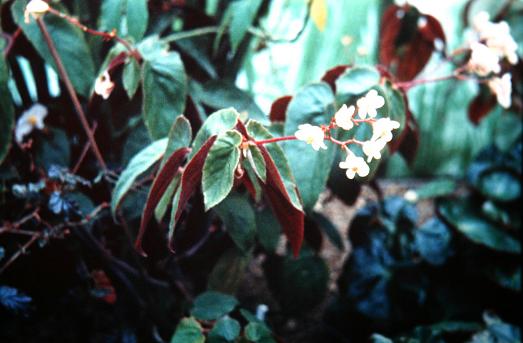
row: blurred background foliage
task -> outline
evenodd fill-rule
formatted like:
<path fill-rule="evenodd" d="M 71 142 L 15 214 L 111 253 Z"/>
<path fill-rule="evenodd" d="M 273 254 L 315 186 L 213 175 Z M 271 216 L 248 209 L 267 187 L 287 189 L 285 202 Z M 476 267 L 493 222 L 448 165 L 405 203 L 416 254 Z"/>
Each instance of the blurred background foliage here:
<path fill-rule="evenodd" d="M 255 39 L 251 42 L 253 48 L 247 57 L 236 82 L 238 86 L 251 92 L 259 106 L 267 113 L 274 99 L 286 94 L 294 94 L 301 86 L 319 79 L 327 69 L 342 64 L 374 64 L 378 62 L 377 52 L 379 41 L 379 23 L 383 9 L 393 1 L 365 0 L 326 0 L 327 16 L 324 29 L 320 30 L 313 20 L 304 21 L 307 15 L 306 0 L 274 0 L 271 4 L 268 14 L 261 22 L 261 26 L 275 38 L 283 38 L 288 41 L 264 45 Z M 449 175 L 462 177 L 466 167 L 482 147 L 494 143 L 503 150 L 508 148 L 521 132 L 521 121 L 518 115 L 504 111 L 498 106 L 477 127 L 467 118 L 467 105 L 478 92 L 478 85 L 473 81 L 447 81 L 414 87 L 408 94 L 410 107 L 420 126 L 420 145 L 415 162 L 409 167 L 399 154 L 390 157 L 386 172 L 388 177 L 425 177 Z M 467 0 L 444 0 L 438 1 L 414 0 L 409 2 L 419 8 L 421 12 L 435 16 L 442 23 L 447 39 L 447 53 L 465 44 L 469 33 L 463 21 Z M 432 78 L 450 74 L 453 66 L 443 62 L 441 54 L 436 53 L 418 78 Z M 516 1 L 508 19 L 513 34 L 517 42 L 523 41 L 523 21 L 517 20 L 523 10 L 523 2 Z M 470 17 L 481 10 L 486 10 L 490 13 L 497 13 L 505 2 L 496 0 L 474 1 L 468 12 Z M 519 54 L 523 50 L 520 43 Z"/>

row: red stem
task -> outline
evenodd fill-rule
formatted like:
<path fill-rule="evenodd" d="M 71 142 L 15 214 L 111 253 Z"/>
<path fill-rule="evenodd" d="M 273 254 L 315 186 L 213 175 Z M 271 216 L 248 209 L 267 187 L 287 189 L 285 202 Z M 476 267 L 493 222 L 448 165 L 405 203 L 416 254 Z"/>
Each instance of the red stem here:
<path fill-rule="evenodd" d="M 282 137 L 277 137 L 269 139 L 257 141 L 255 141 L 253 142 L 257 145 L 262 145 L 270 143 L 273 143 L 281 141 L 295 140 L 297 139 L 296 136 L 286 136 Z"/>
<path fill-rule="evenodd" d="M 58 53 L 51 37 L 43 20 L 39 17 L 36 21 L 42 33 L 44 38 L 54 60 L 60 76 L 64 83 L 73 103 L 82 126 L 87 136 L 91 146 L 91 148 L 96 158 L 105 172 L 107 167 L 89 125 L 84 112 L 75 91 L 60 57 Z"/>

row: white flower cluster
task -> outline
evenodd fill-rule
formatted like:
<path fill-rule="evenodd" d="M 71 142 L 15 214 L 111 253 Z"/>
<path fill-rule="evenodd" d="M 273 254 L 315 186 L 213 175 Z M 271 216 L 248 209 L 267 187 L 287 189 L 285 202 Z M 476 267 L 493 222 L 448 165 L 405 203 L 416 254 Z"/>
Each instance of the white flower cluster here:
<path fill-rule="evenodd" d="M 400 128 L 400 123 L 389 118 L 383 118 L 375 119 L 378 109 L 384 106 L 385 102 L 384 98 L 378 94 L 377 90 L 370 90 L 365 96 L 357 100 L 357 112 L 355 106 L 348 107 L 344 104 L 334 115 L 334 126 L 348 131 L 360 122 L 371 123 L 373 133 L 371 139 L 357 144 L 361 144 L 363 152 L 367 157 L 367 162 L 363 158 L 357 156 L 343 144 L 347 154 L 346 160 L 339 163 L 339 167 L 343 169 L 347 169 L 346 174 L 349 179 L 353 179 L 357 173 L 361 178 L 369 175 L 370 169 L 367 163 L 375 159 L 381 159 L 381 151 L 385 148 L 386 144 L 392 140 L 392 130 Z M 313 149 L 318 150 L 321 148 L 326 149 L 324 141 L 327 138 L 325 133 L 330 127 L 324 128 L 307 124 L 298 126 L 299 130 L 295 134 L 296 138 L 312 145 Z M 360 119 L 353 119 L 356 112 Z"/>
<path fill-rule="evenodd" d="M 472 25 L 478 40 L 471 43 L 471 56 L 466 68 L 481 77 L 485 77 L 491 74 L 499 74 L 501 70 L 500 60 L 506 59 L 510 64 L 514 65 L 518 62 L 517 49 L 517 43 L 511 35 L 509 25 L 504 21 L 495 23 L 490 21 L 490 15 L 486 12 L 482 11 L 474 17 Z M 488 81 L 488 85 L 492 92 L 496 95 L 498 103 L 505 108 L 511 107 L 511 97 L 512 87 L 510 74 L 506 73 L 500 77 L 494 76 Z"/>

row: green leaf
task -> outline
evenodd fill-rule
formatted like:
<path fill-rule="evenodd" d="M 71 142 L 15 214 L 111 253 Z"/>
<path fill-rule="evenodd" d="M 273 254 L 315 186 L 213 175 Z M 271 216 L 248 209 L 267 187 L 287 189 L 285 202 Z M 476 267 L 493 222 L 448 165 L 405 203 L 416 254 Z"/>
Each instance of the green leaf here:
<path fill-rule="evenodd" d="M 228 295 L 217 292 L 211 291 L 207 291 L 197 297 L 194 301 L 193 307 L 191 311 L 191 315 L 201 320 L 215 320 L 229 313 L 237 306 L 238 302 L 233 296 Z"/>
<path fill-rule="evenodd" d="M 234 294 L 237 290 L 243 280 L 243 276 L 248 265 L 252 258 L 252 254 L 241 251 L 235 246 L 232 246 L 220 256 L 220 257 L 209 276 L 208 289 L 211 290 L 229 294 Z"/>
<path fill-rule="evenodd" d="M 237 0 L 232 2 L 231 2 L 227 10 L 231 15 L 231 17 L 228 31 L 233 53 L 235 52 L 243 39 L 249 28 L 252 24 L 263 0 Z"/>
<path fill-rule="evenodd" d="M 141 79 L 141 69 L 139 64 L 134 58 L 130 58 L 128 63 L 124 67 L 122 76 L 123 84 L 125 90 L 129 98 L 132 99 L 136 92 L 140 83 Z"/>
<path fill-rule="evenodd" d="M 256 225 L 258 233 L 258 239 L 260 243 L 267 252 L 271 253 L 275 253 L 279 242 L 282 231 L 281 227 L 277 219 L 274 215 L 269 206 L 265 206 L 263 210 L 256 213 Z"/>
<path fill-rule="evenodd" d="M 311 216 L 318 225 L 322 230 L 333 245 L 337 247 L 340 251 L 344 251 L 344 246 L 343 239 L 340 233 L 336 227 L 326 216 L 319 212 L 312 212 Z"/>
<path fill-rule="evenodd" d="M 181 174 L 177 174 L 173 180 L 170 183 L 164 194 L 162 196 L 155 209 L 154 215 L 157 222 L 161 222 L 169 206 L 172 202 L 173 197 L 178 186 L 181 178 Z"/>
<path fill-rule="evenodd" d="M 164 137 L 168 134 L 168 131 L 176 116 L 184 112 L 187 88 L 187 80 L 183 64 L 178 53 L 174 52 L 169 52 L 158 58 L 144 62 L 143 71 L 143 114 L 145 123 L 151 136 L 156 139 Z"/>
<path fill-rule="evenodd" d="M 400 128 L 393 131 L 394 138 L 392 142 L 394 142 L 396 138 L 400 136 L 405 127 L 406 123 L 406 109 L 404 100 L 402 94 L 398 90 L 394 89 L 391 83 L 388 81 L 382 86 L 376 87 L 377 92 L 384 97 L 385 103 L 384 107 L 379 110 L 381 117 L 388 117 L 392 120 L 398 121 L 400 124 Z"/>
<path fill-rule="evenodd" d="M 135 180 L 152 166 L 156 162 L 160 160 L 164 154 L 168 141 L 167 137 L 163 139 L 159 140 L 152 143 L 143 149 L 131 159 L 131 160 L 120 176 L 113 191 L 111 205 L 112 213 L 114 217 L 122 200 L 126 194 L 131 188 Z"/>
<path fill-rule="evenodd" d="M 48 14 L 44 16 L 44 21 L 73 85 L 78 93 L 86 97 L 89 96 L 91 87 L 94 83 L 96 76 L 95 68 L 90 49 L 85 39 L 82 31 L 65 20 L 55 15 Z M 11 8 L 13 17 L 16 23 L 23 30 L 24 34 L 47 63 L 57 70 L 54 60 L 50 52 L 39 28 L 35 20 L 33 18 L 28 25 L 24 21 L 24 11 L 28 0 L 20 0 L 15 2 Z M 57 9 L 61 10 L 63 9 L 57 6 Z"/>
<path fill-rule="evenodd" d="M 205 343 L 205 337 L 202 332 L 203 330 L 200 324 L 193 318 L 189 317 L 190 318 L 183 318 L 178 325 L 175 333 L 171 340 L 171 343 Z"/>
<path fill-rule="evenodd" d="M 327 144 L 328 150 L 314 151 L 311 146 L 301 141 L 292 141 L 284 143 L 284 149 L 301 196 L 305 209 L 308 210 L 312 209 L 318 198 L 320 193 L 324 190 L 335 154 L 336 145 L 331 144 Z M 284 131 L 284 135 L 294 135 L 297 130 L 299 125 L 306 123 L 314 125 L 328 124 L 334 112 L 334 95 L 330 87 L 325 83 L 317 83 L 306 86 L 294 96 L 288 106 Z"/>
<path fill-rule="evenodd" d="M 38 148 L 35 159 L 36 164 L 47 170 L 52 164 L 66 167 L 69 166 L 71 160 L 70 141 L 65 131 L 57 128 L 48 128 L 50 135 L 47 135 L 41 144 Z"/>
<path fill-rule="evenodd" d="M 495 201 L 506 202 L 514 201 L 521 197 L 521 184 L 518 176 L 510 170 L 496 169 L 484 172 L 479 178 L 478 185 L 479 191 L 486 197 Z"/>
<path fill-rule="evenodd" d="M 378 84 L 380 79 L 380 73 L 374 68 L 365 66 L 356 67 L 347 69 L 335 82 L 336 88 L 336 95 L 343 99 L 345 99 L 350 96 L 358 95 L 362 94 Z"/>
<path fill-rule="evenodd" d="M 202 189 L 204 197 L 204 203 L 206 211 L 215 206 L 227 197 L 233 186 L 235 172 L 239 162 L 240 156 L 240 151 L 239 147 L 242 141 L 242 137 L 240 133 L 236 131 L 231 130 L 219 135 L 210 150 L 205 160 L 202 177 Z"/>
<path fill-rule="evenodd" d="M 266 166 L 262 154 L 260 150 L 257 146 L 250 145 L 247 151 L 247 159 L 250 165 L 257 176 L 259 178 L 264 182 L 266 181 Z"/>
<path fill-rule="evenodd" d="M 492 225 L 485 219 L 478 215 L 476 209 L 468 202 L 462 199 L 452 199 L 441 201 L 438 205 L 439 213 L 454 227 L 468 239 L 473 242 L 494 250 L 518 255 L 521 251 L 521 246 L 519 242 L 508 234 Z"/>
<path fill-rule="evenodd" d="M 234 319 L 230 318 L 229 316 L 225 316 L 217 321 L 209 334 L 209 339 L 216 337 L 223 338 L 225 341 L 230 342 L 234 341 L 239 335 L 240 331 L 240 326 L 239 322 Z"/>
<path fill-rule="evenodd" d="M 2 163 L 8 152 L 10 147 L 14 125 L 15 114 L 14 113 L 14 109 L 7 84 L 9 76 L 6 62 L 2 54 L 0 57 L 0 164 Z"/>
<path fill-rule="evenodd" d="M 257 343 L 275 343 L 275 341 L 272 337 L 270 330 L 263 324 L 254 322 L 250 322 L 245 328 L 245 337 L 250 341 Z"/>
<path fill-rule="evenodd" d="M 286 189 L 292 203 L 295 208 L 301 210 L 302 208 L 301 202 L 297 190 L 296 182 L 290 168 L 285 154 L 281 147 L 277 144 L 267 144 L 266 147 L 272 158 L 281 176 Z M 273 137 L 265 127 L 260 123 L 254 120 L 250 120 L 247 125 L 247 129 L 250 136 L 256 140 L 263 140 L 273 138 Z"/>
<path fill-rule="evenodd" d="M 227 108 L 215 112 L 208 117 L 205 121 L 202 126 L 199 130 L 194 139 L 192 147 L 192 152 L 189 158 L 193 157 L 207 139 L 214 135 L 220 134 L 228 130 L 233 128 L 236 124 L 239 117 L 239 113 L 233 108 Z"/>
<path fill-rule="evenodd" d="M 415 191 L 418 200 L 432 198 L 444 196 L 452 194 L 455 190 L 457 186 L 455 181 L 450 179 L 442 179 L 438 180 L 432 181 L 422 186 Z"/>
<path fill-rule="evenodd" d="M 149 14 L 147 4 L 147 0 L 104 0 L 101 7 L 100 21 L 99 30 L 104 31 L 111 32 L 114 28 L 120 36 L 128 37 L 129 36 L 133 38 L 135 42 L 140 41 L 143 37 L 147 27 Z"/>
<path fill-rule="evenodd" d="M 148 11 L 147 0 L 127 0 L 127 11 L 126 15 L 127 29 L 127 35 L 131 37 L 136 41 L 140 41 L 143 37 L 146 31 L 148 22 L 149 15 Z"/>
<path fill-rule="evenodd" d="M 185 116 L 179 115 L 176 119 L 169 132 L 168 139 L 167 147 L 163 158 L 161 164 L 162 167 L 166 161 L 170 156 L 173 152 L 183 147 L 187 147 L 191 144 L 192 136 L 192 129 L 188 120 Z"/>
<path fill-rule="evenodd" d="M 214 208 L 224 223 L 227 231 L 234 242 L 242 252 L 246 253 L 254 246 L 256 231 L 256 225 L 254 209 L 247 196 L 233 192 Z"/>
<path fill-rule="evenodd" d="M 257 120 L 264 123 L 268 123 L 268 118 L 255 102 L 252 95 L 238 88 L 232 83 L 219 80 L 212 80 L 202 85 L 195 94 L 198 100 L 204 104 L 216 109 L 231 107 L 235 108 L 240 113 L 246 112 L 249 118 Z"/>

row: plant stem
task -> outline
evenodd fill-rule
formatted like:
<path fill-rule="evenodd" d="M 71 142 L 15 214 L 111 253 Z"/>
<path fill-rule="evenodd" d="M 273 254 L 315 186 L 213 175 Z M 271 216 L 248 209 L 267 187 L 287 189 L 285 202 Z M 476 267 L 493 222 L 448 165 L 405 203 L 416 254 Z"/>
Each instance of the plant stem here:
<path fill-rule="evenodd" d="M 295 140 L 298 139 L 294 136 L 286 136 L 282 137 L 277 137 L 269 139 L 257 141 L 255 141 L 253 142 L 257 145 L 262 145 L 270 143 L 273 143 L 281 141 Z"/>
<path fill-rule="evenodd" d="M 93 134 L 90 128 L 84 112 L 71 82 L 60 57 L 44 22 L 40 17 L 36 21 L 42 33 L 44 38 L 54 60 L 59 74 L 63 81 L 70 96 L 82 126 L 88 138 L 92 150 L 96 158 L 104 171 L 108 170 L 106 164 L 99 149 Z"/>
<path fill-rule="evenodd" d="M 127 41 L 117 35 L 115 30 L 109 33 L 95 30 L 91 29 L 79 22 L 79 20 L 68 15 L 55 9 L 50 7 L 49 12 L 62 18 L 66 20 L 73 25 L 76 26 L 86 33 L 97 36 L 100 36 L 107 40 L 115 40 L 123 45 L 137 61 L 141 61 L 141 56 L 137 50 Z"/>
<path fill-rule="evenodd" d="M 191 30 L 174 33 L 165 37 L 161 40 L 168 43 L 173 42 L 179 40 L 195 37 L 203 35 L 211 34 L 216 33 L 218 32 L 220 28 L 216 26 L 212 26 L 208 27 L 204 27 L 198 28 Z"/>

